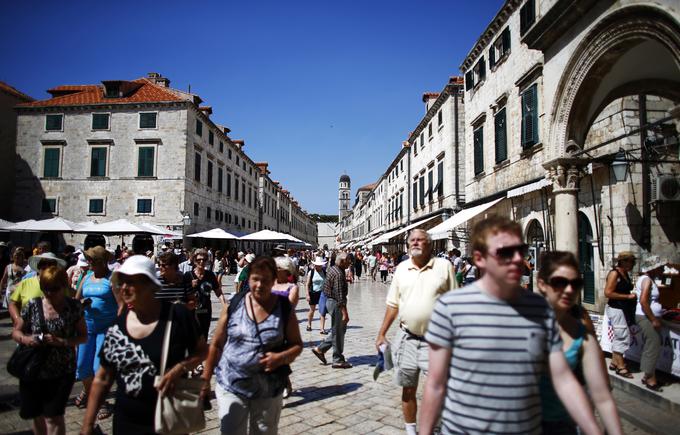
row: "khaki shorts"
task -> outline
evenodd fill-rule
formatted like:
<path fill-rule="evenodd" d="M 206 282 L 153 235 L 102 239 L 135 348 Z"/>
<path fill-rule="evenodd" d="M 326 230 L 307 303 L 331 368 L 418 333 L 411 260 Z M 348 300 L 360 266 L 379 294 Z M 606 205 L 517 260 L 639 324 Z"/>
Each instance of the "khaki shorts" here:
<path fill-rule="evenodd" d="M 611 341 L 611 348 L 613 352 L 621 353 L 622 354 L 626 352 L 630 346 L 630 332 L 623 310 L 611 307 L 607 305 L 605 309 L 609 322 L 608 326 L 612 328 L 613 332 L 613 337 Z"/>
<path fill-rule="evenodd" d="M 426 341 L 417 339 L 407 334 L 400 328 L 398 330 L 392 345 L 392 353 L 394 366 L 394 376 L 395 382 L 398 386 L 407 387 L 417 387 L 420 372 L 422 371 L 424 375 L 427 375 L 428 365 L 429 347 Z"/>

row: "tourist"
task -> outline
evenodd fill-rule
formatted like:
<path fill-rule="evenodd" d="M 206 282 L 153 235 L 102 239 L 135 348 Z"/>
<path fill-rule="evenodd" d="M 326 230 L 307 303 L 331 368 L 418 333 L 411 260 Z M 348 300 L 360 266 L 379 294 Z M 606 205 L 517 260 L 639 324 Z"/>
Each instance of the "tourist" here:
<path fill-rule="evenodd" d="M 32 256 L 36 256 L 37 257 L 42 256 L 45 254 L 50 254 L 56 258 L 59 258 L 51 252 L 51 246 L 50 242 L 46 241 L 39 241 L 35 246 L 32 252 Z M 23 276 L 22 280 L 26 280 L 38 276 L 38 271 L 31 266 L 29 257 L 29 264 L 24 268 L 27 273 Z M 62 266 L 65 270 L 67 265 L 65 260 Z M 64 260 L 60 258 L 60 260 Z"/>
<path fill-rule="evenodd" d="M 580 429 L 587 434 L 600 433 L 586 394 L 571 371 L 562 351 L 562 342 L 554 313 L 542 296 L 525 291 L 520 285 L 522 259 L 528 248 L 522 241 L 522 230 L 520 225 L 504 217 L 492 216 L 475 224 L 470 238 L 475 264 L 485 272 L 478 281 L 464 288 L 444 294 L 436 302 L 425 337 L 430 346 L 429 367 L 420 414 L 420 433 L 431 434 L 444 406 L 441 418 L 443 433 L 541 433 L 541 409 L 539 397 L 539 381 L 545 370 L 549 369 L 557 394 Z"/>
<path fill-rule="evenodd" d="M 94 428 L 97 413 L 115 380 L 117 384 L 113 422 L 113 434 L 129 434 L 154 433 L 154 417 L 157 399 L 168 391 L 173 391 L 176 380 L 183 377 L 203 360 L 208 352 L 205 337 L 200 334 L 194 315 L 182 304 L 175 304 L 157 299 L 155 293 L 162 285 L 156 277 L 153 261 L 144 256 L 136 255 L 129 258 L 112 276 L 113 285 L 117 288 L 126 308 L 107 332 L 101 352 L 101 364 L 92 386 L 80 434 L 91 434 Z M 159 372 L 165 329 L 172 309 L 172 326 L 165 374 L 158 385 L 154 387 L 154 378 Z"/>
<path fill-rule="evenodd" d="M 2 277 L 0 280 L 0 287 L 4 292 L 2 304 L 4 308 L 9 309 L 10 298 L 16 287 L 20 283 L 25 272 L 25 252 L 23 248 L 17 246 L 12 254 L 12 262 L 5 267 Z"/>
<path fill-rule="evenodd" d="M 185 274 L 191 284 L 191 292 L 196 301 L 196 307 L 195 312 L 199 325 L 199 331 L 202 336 L 208 338 L 209 329 L 212 318 L 212 309 L 211 294 L 214 294 L 224 305 L 225 302 L 221 287 L 217 281 L 216 277 L 213 272 L 204 268 L 208 261 L 208 252 L 204 249 L 198 249 L 193 252 L 192 259 L 194 267 L 191 271 Z"/>
<path fill-rule="evenodd" d="M 472 257 L 467 257 L 465 260 L 465 265 L 462 272 L 463 278 L 463 284 L 468 285 L 474 282 L 479 279 L 479 271 L 477 267 L 474 262 Z"/>
<path fill-rule="evenodd" d="M 321 343 L 318 346 L 311 349 L 315 356 L 325 365 L 327 363 L 324 353 L 333 347 L 332 368 L 344 369 L 353 367 L 350 363 L 346 361 L 343 354 L 345 333 L 349 319 L 347 308 L 347 298 L 348 286 L 345 277 L 345 269 L 349 266 L 347 258 L 347 254 L 343 252 L 337 255 L 335 261 L 335 265 L 330 268 L 326 275 L 326 279 L 323 286 L 323 291 L 326 296 L 326 307 L 331 316 L 331 334 Z"/>
<path fill-rule="evenodd" d="M 387 280 L 390 264 L 389 256 L 387 254 L 383 254 L 378 261 L 378 266 L 380 273 L 381 282 L 383 283 L 387 283 Z"/>
<path fill-rule="evenodd" d="M 457 287 L 452 265 L 448 260 L 432 257 L 432 242 L 428 232 L 416 228 L 409 235 L 407 241 L 409 247 L 410 259 L 403 262 L 397 267 L 386 300 L 387 308 L 376 341 L 376 348 L 381 351 L 381 346 L 387 344 L 386 334 L 395 319 L 399 318 L 399 326 L 391 350 L 393 355 L 392 359 L 395 367 L 395 383 L 402 388 L 402 408 L 407 435 L 416 435 L 416 423 L 417 407 L 416 394 L 420 372 L 427 373 L 428 349 L 424 336 L 435 303 L 439 296 Z"/>
<path fill-rule="evenodd" d="M 643 373 L 642 383 L 649 389 L 658 392 L 662 391 L 656 376 L 656 367 L 661 347 L 661 318 L 663 310 L 660 300 L 659 285 L 656 281 L 662 277 L 663 269 L 667 263 L 656 256 L 650 256 L 641 263 L 641 274 L 637 280 L 635 287 L 636 292 L 639 296 L 636 308 L 636 323 L 640 328 L 644 341 L 640 363 L 640 369 Z"/>
<path fill-rule="evenodd" d="M 325 281 L 326 275 L 324 269 L 327 263 L 322 257 L 316 257 L 312 264 L 306 280 L 307 297 L 306 298 L 309 305 L 309 309 L 307 317 L 308 322 L 307 324 L 306 331 L 312 331 L 312 322 L 315 310 L 321 299 L 323 285 Z M 325 314 L 321 316 L 321 306 L 319 306 L 321 331 L 325 333 Z"/>
<path fill-rule="evenodd" d="M 368 269 L 368 273 L 369 273 L 373 281 L 376 281 L 377 259 L 376 255 L 371 251 L 367 258 L 366 259 L 366 264 Z"/>
<path fill-rule="evenodd" d="M 186 259 L 185 260 L 180 262 L 178 268 L 181 273 L 187 273 L 192 271 L 194 267 L 193 260 L 192 262 L 193 257 L 192 253 L 187 249 L 186 248 L 183 252 Z"/>
<path fill-rule="evenodd" d="M 84 254 L 82 252 L 78 255 L 76 264 L 72 266 L 67 269 L 67 275 L 71 289 L 75 292 L 79 286 L 81 281 L 86 275 L 89 268 L 89 264 Z"/>
<path fill-rule="evenodd" d="M 213 370 L 216 377 L 216 394 L 219 410 L 221 434 L 276 434 L 282 405 L 282 395 L 290 369 L 290 365 L 301 352 L 302 344 L 297 318 L 294 309 L 287 298 L 275 295 L 271 290 L 277 275 L 276 263 L 269 257 L 259 257 L 252 262 L 249 269 L 249 291 L 240 293 L 234 296 L 228 308 L 223 310 L 217 325 L 205 365 L 203 394 L 208 397 Z"/>
<path fill-rule="evenodd" d="M 112 273 L 108 268 L 108 262 L 113 255 L 102 246 L 95 246 L 84 252 L 91 269 L 82 280 L 76 294 L 76 299 L 80 300 L 84 307 L 84 315 L 87 328 L 87 341 L 79 346 L 76 376 L 83 384 L 83 390 L 75 401 L 76 406 L 84 408 L 87 404 L 87 396 L 91 388 L 93 378 L 100 365 L 101 350 L 107 330 L 115 321 L 117 316 L 122 308 L 122 302 L 112 287 L 110 279 Z M 110 410 L 105 406 L 101 410 L 98 418 L 103 419 L 110 416 Z"/>
<path fill-rule="evenodd" d="M 195 310 L 195 304 L 196 300 L 195 296 L 191 290 L 192 288 L 191 277 L 186 274 L 180 273 L 178 266 L 178 258 L 173 252 L 168 250 L 159 254 L 158 261 L 159 270 L 158 277 L 162 287 L 155 293 L 155 297 L 160 300 L 166 300 L 172 302 L 180 302 L 188 305 L 190 293 L 192 304 L 188 307 L 191 311 Z"/>
<path fill-rule="evenodd" d="M 608 375 L 603 364 L 604 356 L 598 342 L 587 312 L 577 302 L 584 282 L 580 275 L 578 262 L 572 253 L 560 251 L 545 252 L 541 258 L 541 268 L 538 275 L 538 288 L 553 309 L 558 323 L 561 338 L 563 342 L 562 350 L 572 372 L 579 375 L 584 379 L 591 397 L 608 434 L 622 434 L 621 424 L 613 397 L 609 389 Z M 578 434 L 578 429 L 556 393 L 549 376 L 545 375 L 541 379 L 540 387 L 542 408 L 542 428 L 544 434 Z"/>
<path fill-rule="evenodd" d="M 254 254 L 250 253 L 244 256 L 243 265 L 240 272 L 237 276 L 237 281 L 235 287 L 236 294 L 242 291 L 248 291 L 249 282 L 248 280 L 250 265 L 256 258 Z"/>
<path fill-rule="evenodd" d="M 276 280 L 271 290 L 274 294 L 288 298 L 292 306 L 295 308 L 299 300 L 299 289 L 297 285 L 290 280 L 295 274 L 296 269 L 294 264 L 290 257 L 284 257 L 280 256 L 274 258 L 277 268 Z"/>
<path fill-rule="evenodd" d="M 44 253 L 32 256 L 28 260 L 28 267 L 37 274 L 27 279 L 24 277 L 16 286 L 10 297 L 9 309 L 10 317 L 14 323 L 19 318 L 22 308 L 27 305 L 31 299 L 42 297 L 43 293 L 40 287 L 39 277 L 41 272 L 51 266 L 58 266 L 65 269 L 66 262 L 62 259 L 50 252 Z M 65 294 L 70 295 L 70 289 L 66 289 Z"/>
<path fill-rule="evenodd" d="M 636 262 L 636 257 L 632 252 L 624 251 L 617 256 L 616 267 L 608 273 L 604 290 L 604 294 L 608 299 L 605 311 L 613 332 L 613 337 L 611 341 L 612 359 L 608 369 L 625 378 L 633 378 L 626 365 L 623 355 L 628 349 L 630 345 L 630 335 L 629 326 L 635 323 L 636 294 L 632 293 L 633 285 L 629 273 L 633 268 Z"/>
<path fill-rule="evenodd" d="M 12 337 L 17 343 L 27 346 L 42 346 L 47 354 L 35 380 L 19 379 L 20 418 L 33 420 L 33 434 L 65 434 L 64 414 L 66 405 L 75 380 L 76 356 L 75 347 L 86 340 L 87 333 L 80 303 L 64 294 L 70 289 L 65 270 L 61 267 L 52 265 L 40 271 L 39 284 L 45 296 L 31 299 L 23 309 L 21 316 L 15 322 Z"/>
<path fill-rule="evenodd" d="M 357 279 L 358 280 L 360 279 L 362 275 L 363 261 L 363 255 L 360 250 L 357 249 L 354 257 L 355 259 L 354 268 L 354 272 Z"/>

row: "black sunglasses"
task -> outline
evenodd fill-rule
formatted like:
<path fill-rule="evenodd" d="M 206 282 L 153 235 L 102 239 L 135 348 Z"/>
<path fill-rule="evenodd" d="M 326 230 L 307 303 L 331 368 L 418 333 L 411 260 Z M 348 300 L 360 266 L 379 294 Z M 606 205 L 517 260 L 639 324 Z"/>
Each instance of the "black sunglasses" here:
<path fill-rule="evenodd" d="M 552 277 L 548 280 L 548 284 L 552 287 L 556 289 L 561 290 L 565 289 L 569 285 L 571 285 L 572 289 L 576 291 L 580 291 L 583 287 L 585 281 L 580 277 L 570 280 L 564 277 L 556 276 Z"/>
<path fill-rule="evenodd" d="M 510 262 L 518 251 L 523 258 L 528 254 L 529 245 L 525 244 L 520 244 L 516 245 L 501 247 L 496 249 L 495 253 L 489 253 L 494 257 L 498 259 L 506 262 Z"/>

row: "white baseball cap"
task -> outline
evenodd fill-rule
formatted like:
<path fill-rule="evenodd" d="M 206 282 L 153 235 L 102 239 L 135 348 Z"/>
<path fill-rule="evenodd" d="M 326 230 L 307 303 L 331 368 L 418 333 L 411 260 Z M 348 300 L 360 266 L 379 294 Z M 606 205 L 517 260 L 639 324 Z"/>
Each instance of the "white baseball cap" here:
<path fill-rule="evenodd" d="M 111 281 L 115 286 L 118 279 L 119 275 L 144 275 L 159 288 L 162 286 L 156 275 L 154 263 L 151 259 L 143 255 L 133 255 L 125 260 L 125 261 L 112 275 Z"/>

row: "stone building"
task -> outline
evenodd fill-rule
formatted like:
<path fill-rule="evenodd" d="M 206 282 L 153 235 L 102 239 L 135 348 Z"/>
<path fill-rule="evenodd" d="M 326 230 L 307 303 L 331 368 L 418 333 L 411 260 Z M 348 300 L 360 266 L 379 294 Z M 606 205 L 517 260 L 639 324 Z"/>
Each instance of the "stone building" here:
<path fill-rule="evenodd" d="M 483 205 L 490 207 L 468 221 L 469 226 L 488 213 L 505 214 L 520 222 L 536 254 L 542 249 L 561 249 L 577 252 L 586 281 L 582 300 L 588 309 L 600 311 L 604 303 L 603 282 L 617 252 L 630 249 L 643 257 L 652 253 L 677 263 L 680 237 L 676 218 L 680 201 L 680 166 L 678 162 L 678 123 L 680 95 L 680 12 L 677 1 L 626 1 L 508 0 L 484 31 L 460 67 L 466 77 L 466 139 L 470 146 L 466 163 L 466 208 Z M 628 175 L 618 180 L 612 168 L 628 169 Z"/>
<path fill-rule="evenodd" d="M 16 157 L 16 135 L 17 115 L 13 108 L 18 104 L 33 101 L 33 98 L 21 92 L 0 80 L 0 219 L 11 220 L 11 208 L 14 191 L 15 182 L 14 178 Z"/>
<path fill-rule="evenodd" d="M 49 90 L 52 98 L 17 105 L 17 155 L 16 192 L 13 203 L 13 219 L 20 220 L 60 216 L 73 221 L 106 221 L 123 218 L 136 222 L 147 222 L 191 233 L 218 227 L 237 234 L 253 233 L 263 226 L 260 210 L 260 169 L 245 152 L 245 142 L 228 137 L 229 129 L 212 121 L 212 107 L 202 105 L 202 99 L 197 95 L 171 88 L 170 80 L 155 72 L 146 77 L 133 80 L 104 81 L 99 85 L 59 86 Z M 182 225 L 185 216 L 192 217 L 188 228 Z M 304 238 L 314 243 L 316 235 L 311 233 Z"/>

